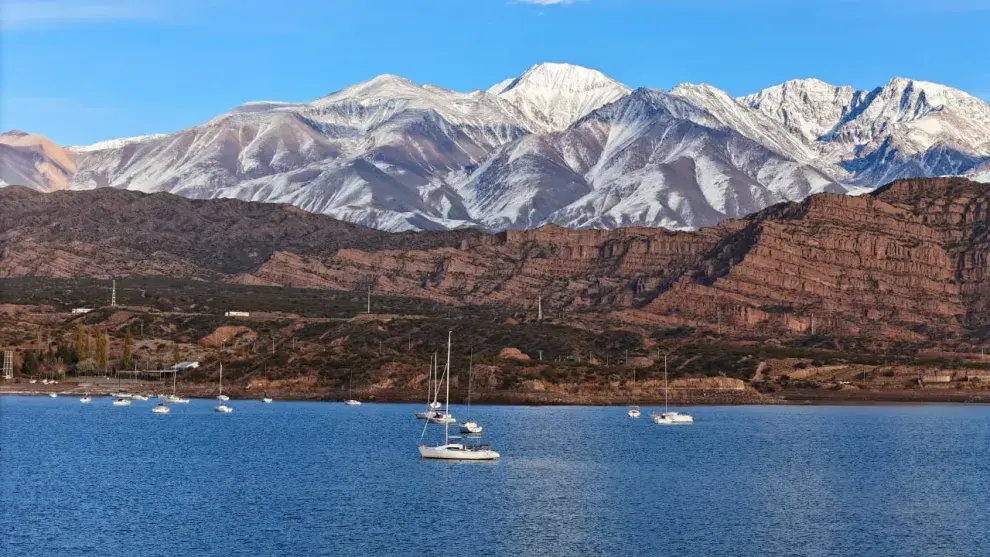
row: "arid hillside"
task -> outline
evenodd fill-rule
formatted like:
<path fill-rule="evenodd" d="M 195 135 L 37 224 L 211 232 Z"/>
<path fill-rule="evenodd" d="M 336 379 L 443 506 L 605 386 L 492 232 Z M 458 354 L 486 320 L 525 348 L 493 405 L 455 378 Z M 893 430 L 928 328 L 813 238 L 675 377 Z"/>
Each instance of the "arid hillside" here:
<path fill-rule="evenodd" d="M 348 224 L 286 206 L 226 200 L 194 201 L 166 194 L 149 195 L 113 189 L 43 194 L 20 188 L 0 189 L 0 277 L 169 277 L 260 286 L 284 286 L 399 295 L 453 305 L 493 306 L 532 310 L 541 297 L 544 309 L 557 315 L 593 315 L 639 326 L 692 327 L 726 333 L 751 329 L 780 336 L 820 333 L 837 337 L 912 342 L 981 342 L 987 326 L 988 187 L 963 178 L 901 180 L 863 197 L 828 194 L 815 195 L 802 202 L 776 205 L 749 217 L 691 233 L 658 229 L 574 230 L 551 226 L 529 231 L 488 234 L 473 230 L 392 234 Z"/>

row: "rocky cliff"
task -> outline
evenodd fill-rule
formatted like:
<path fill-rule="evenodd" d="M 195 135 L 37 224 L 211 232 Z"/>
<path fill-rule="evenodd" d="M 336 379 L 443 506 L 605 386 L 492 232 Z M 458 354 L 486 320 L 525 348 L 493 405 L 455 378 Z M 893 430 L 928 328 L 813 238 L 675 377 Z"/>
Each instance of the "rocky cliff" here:
<path fill-rule="evenodd" d="M 863 197 L 819 194 L 798 203 L 779 204 L 751 216 L 692 233 L 650 228 L 575 230 L 550 225 L 534 230 L 488 234 L 473 230 L 391 234 L 364 228 L 285 206 L 225 200 L 193 201 L 166 194 L 148 195 L 111 189 L 43 194 L 19 188 L 0 189 L 0 276 L 81 276 L 96 277 L 158 275 L 231 282 L 345 290 L 373 290 L 467 305 L 500 305 L 531 309 L 542 296 L 544 310 L 555 314 L 601 314 L 638 323 L 693 326 L 730 333 L 758 329 L 784 335 L 819 333 L 838 336 L 920 341 L 977 336 L 986 330 L 990 288 L 987 263 L 990 192 L 986 186 L 958 178 L 897 181 Z"/>

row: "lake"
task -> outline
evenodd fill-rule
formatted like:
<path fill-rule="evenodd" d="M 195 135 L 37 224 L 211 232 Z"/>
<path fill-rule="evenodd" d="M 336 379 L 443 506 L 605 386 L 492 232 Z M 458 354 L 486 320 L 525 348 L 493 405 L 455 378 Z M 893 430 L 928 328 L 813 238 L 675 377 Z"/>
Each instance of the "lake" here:
<path fill-rule="evenodd" d="M 173 406 L 170 416 L 152 415 L 152 401 L 115 409 L 108 398 L 95 398 L 91 406 L 66 397 L 0 397 L 0 555 L 31 555 L 463 555 L 985 555 L 990 547 L 990 407 L 973 405 L 803 407 L 797 406 L 693 407 L 694 426 L 658 427 L 647 418 L 628 420 L 624 408 L 477 406 L 472 412 L 503 459 L 492 463 L 456 463 L 420 460 L 416 447 L 424 425 L 411 417 L 420 405 L 366 404 L 357 408 L 335 403 L 232 401 L 233 415 L 213 414 L 211 400 Z M 426 435 L 432 439 L 441 429 L 433 424 Z"/>

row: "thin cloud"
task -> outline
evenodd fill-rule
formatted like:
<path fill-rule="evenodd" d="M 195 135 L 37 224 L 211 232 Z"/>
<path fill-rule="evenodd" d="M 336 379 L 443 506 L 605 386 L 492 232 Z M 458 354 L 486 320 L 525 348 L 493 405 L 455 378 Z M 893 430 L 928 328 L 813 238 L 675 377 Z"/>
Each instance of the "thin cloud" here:
<path fill-rule="evenodd" d="M 547 6 L 552 5 L 559 5 L 572 4 L 577 0 L 515 0 L 519 3 L 523 3 L 539 5 Z"/>
<path fill-rule="evenodd" d="M 0 9 L 0 27 L 4 30 L 21 30 L 54 27 L 61 27 L 112 21 L 151 21 L 164 19 L 167 14 L 160 3 L 148 0 L 4 0 Z"/>

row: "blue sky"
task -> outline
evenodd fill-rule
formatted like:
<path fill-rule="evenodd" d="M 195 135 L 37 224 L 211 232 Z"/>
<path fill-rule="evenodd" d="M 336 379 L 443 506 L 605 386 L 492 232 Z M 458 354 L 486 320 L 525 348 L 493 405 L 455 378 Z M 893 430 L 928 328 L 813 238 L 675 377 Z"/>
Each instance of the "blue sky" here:
<path fill-rule="evenodd" d="M 44 134 L 62 144 L 83 144 L 114 137 L 173 131 L 199 123 L 248 100 L 306 101 L 381 73 L 395 73 L 419 82 L 465 91 L 486 87 L 542 61 L 569 62 L 595 68 L 629 85 L 668 89 L 680 82 L 708 82 L 739 96 L 791 78 L 817 77 L 833 83 L 872 89 L 896 75 L 942 82 L 990 100 L 990 43 L 983 38 L 990 25 L 990 0 L 279 0 L 0 0 L 0 129 L 16 128 Z"/>

